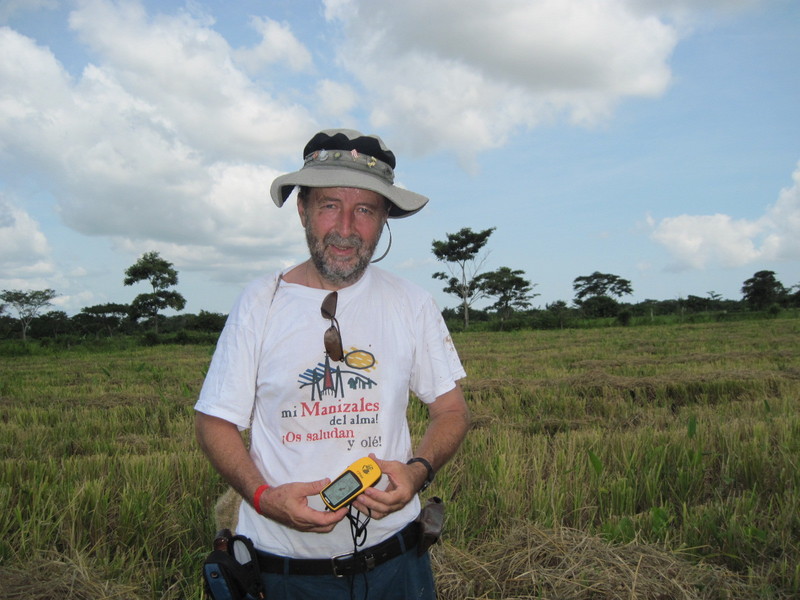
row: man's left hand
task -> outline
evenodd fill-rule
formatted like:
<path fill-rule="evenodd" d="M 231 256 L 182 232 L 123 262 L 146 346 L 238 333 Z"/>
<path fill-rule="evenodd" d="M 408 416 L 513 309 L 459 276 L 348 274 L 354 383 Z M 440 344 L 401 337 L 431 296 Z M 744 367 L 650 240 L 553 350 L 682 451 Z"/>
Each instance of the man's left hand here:
<path fill-rule="evenodd" d="M 380 490 L 375 487 L 371 487 L 366 490 L 353 502 L 353 506 L 362 513 L 367 514 L 376 519 L 380 519 L 401 509 L 413 499 L 421 485 L 419 478 L 418 466 L 408 465 L 398 461 L 382 460 L 377 458 L 374 454 L 370 454 L 381 469 L 382 473 L 388 478 L 389 482 L 385 490 Z"/>

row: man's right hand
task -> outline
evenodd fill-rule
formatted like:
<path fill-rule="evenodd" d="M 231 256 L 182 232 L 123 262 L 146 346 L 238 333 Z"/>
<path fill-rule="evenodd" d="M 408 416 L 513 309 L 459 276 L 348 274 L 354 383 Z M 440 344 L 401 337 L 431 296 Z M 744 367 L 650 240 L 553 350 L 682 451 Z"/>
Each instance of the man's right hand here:
<path fill-rule="evenodd" d="M 253 498 L 256 488 L 264 482 L 264 478 L 250 456 L 236 425 L 220 418 L 196 412 L 196 434 L 200 447 L 223 478 L 245 498 Z M 299 531 L 326 533 L 331 531 L 337 523 L 345 517 L 347 509 L 341 509 L 335 512 L 315 510 L 309 506 L 308 498 L 318 495 L 330 480 L 325 479 L 313 482 L 303 482 L 291 483 L 269 488 L 260 495 L 260 512 L 268 518 Z"/>
<path fill-rule="evenodd" d="M 326 510 L 322 511 L 309 507 L 308 498 L 318 495 L 331 480 L 327 478 L 313 482 L 301 482 L 291 483 L 269 488 L 260 497 L 260 511 L 262 515 L 293 529 L 304 532 L 327 533 L 333 530 L 337 523 L 341 521 L 347 514 L 347 508 L 343 507 L 336 511 Z"/>

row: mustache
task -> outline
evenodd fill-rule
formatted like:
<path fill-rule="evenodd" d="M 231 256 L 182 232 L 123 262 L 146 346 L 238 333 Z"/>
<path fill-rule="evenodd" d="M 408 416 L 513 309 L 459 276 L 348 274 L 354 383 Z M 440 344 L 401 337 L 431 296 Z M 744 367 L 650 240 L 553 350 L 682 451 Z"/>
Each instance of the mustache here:
<path fill-rule="evenodd" d="M 343 248 L 351 248 L 360 249 L 363 247 L 364 243 L 362 239 L 356 235 L 353 235 L 345 237 L 335 232 L 329 232 L 323 239 L 323 243 L 326 245 L 334 245 Z"/>

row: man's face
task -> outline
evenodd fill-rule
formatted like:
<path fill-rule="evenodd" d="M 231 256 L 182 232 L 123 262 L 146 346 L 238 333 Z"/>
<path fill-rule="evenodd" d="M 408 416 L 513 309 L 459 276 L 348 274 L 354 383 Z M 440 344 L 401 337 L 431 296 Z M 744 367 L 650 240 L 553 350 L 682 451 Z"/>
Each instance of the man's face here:
<path fill-rule="evenodd" d="M 387 217 L 385 198 L 374 192 L 355 188 L 311 188 L 305 201 L 298 201 L 298 209 L 305 228 L 307 241 L 312 261 L 317 271 L 326 282 L 335 288 L 343 287 L 355 283 L 361 276 L 371 260 Z"/>

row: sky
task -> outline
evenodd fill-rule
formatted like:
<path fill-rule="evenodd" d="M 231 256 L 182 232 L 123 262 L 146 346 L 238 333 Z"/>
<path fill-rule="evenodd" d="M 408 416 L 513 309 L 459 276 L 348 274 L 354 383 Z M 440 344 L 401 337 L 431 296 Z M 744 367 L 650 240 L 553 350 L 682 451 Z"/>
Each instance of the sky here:
<path fill-rule="evenodd" d="M 691 295 L 741 299 L 741 284 L 759 270 L 771 270 L 787 288 L 800 283 L 800 3 L 795 0 L 375 0 L 189 0 L 0 0 L 0 289 L 55 289 L 53 308 L 72 314 L 99 303 L 130 303 L 148 284 L 123 286 L 124 271 L 146 252 L 157 251 L 177 269 L 186 312 L 227 312 L 244 285 L 258 275 L 304 261 L 308 253 L 293 201 L 278 209 L 268 196 L 273 178 L 302 166 L 302 146 L 320 129 L 346 127 L 380 135 L 397 156 L 397 183 L 432 199 L 418 215 L 391 221 L 392 248 L 380 265 L 428 289 L 443 308 L 458 303 L 431 274 L 447 268 L 432 255 L 431 244 L 467 226 L 475 231 L 495 227 L 479 263 L 483 272 L 509 266 L 534 284 L 533 307 L 574 299 L 573 279 L 600 271 L 630 280 L 634 293 L 624 301 L 681 299 Z"/>

